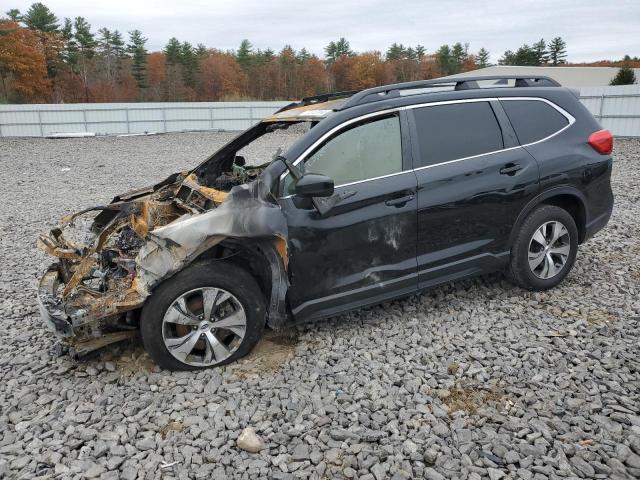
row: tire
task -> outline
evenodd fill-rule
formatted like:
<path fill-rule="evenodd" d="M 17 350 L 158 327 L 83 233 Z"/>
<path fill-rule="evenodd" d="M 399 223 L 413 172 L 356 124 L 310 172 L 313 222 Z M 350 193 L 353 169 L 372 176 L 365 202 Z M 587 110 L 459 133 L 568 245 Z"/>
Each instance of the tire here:
<path fill-rule="evenodd" d="M 534 291 L 543 291 L 554 287 L 560 283 L 570 271 L 575 262 L 578 246 L 578 230 L 575 222 L 570 213 L 559 207 L 551 205 L 541 205 L 532 211 L 523 223 L 512 247 L 508 275 L 513 282 L 523 288 Z M 554 234 L 559 235 L 554 242 Z M 564 230 L 557 225 L 563 226 Z"/>
<path fill-rule="evenodd" d="M 233 264 L 221 261 L 194 264 L 165 281 L 154 290 L 142 309 L 140 321 L 140 332 L 145 349 L 161 368 L 171 370 L 197 370 L 226 364 L 241 358 L 251 351 L 262 335 L 266 315 L 265 298 L 256 281 L 247 271 Z M 206 305 L 210 305 L 210 317 L 205 319 Z"/>

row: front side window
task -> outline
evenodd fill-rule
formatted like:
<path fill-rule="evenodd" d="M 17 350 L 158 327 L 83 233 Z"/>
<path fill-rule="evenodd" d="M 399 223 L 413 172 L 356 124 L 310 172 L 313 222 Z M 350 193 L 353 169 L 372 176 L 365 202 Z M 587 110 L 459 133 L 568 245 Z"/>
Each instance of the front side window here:
<path fill-rule="evenodd" d="M 420 156 L 417 160 L 416 168 L 433 165 L 454 160 L 497 151 L 504 148 L 501 129 L 490 104 L 484 100 L 479 102 L 458 103 L 429 106 L 413 110 L 416 124 Z"/>
<path fill-rule="evenodd" d="M 340 132 L 320 146 L 300 167 L 303 173 L 313 173 L 325 175 L 331 178 L 336 186 L 374 178 L 402 171 L 402 153 L 399 117 L 395 116 L 374 120 L 367 123 L 357 125 Z M 290 174 L 285 181 L 285 192 L 292 193 L 290 189 L 291 179 Z"/>

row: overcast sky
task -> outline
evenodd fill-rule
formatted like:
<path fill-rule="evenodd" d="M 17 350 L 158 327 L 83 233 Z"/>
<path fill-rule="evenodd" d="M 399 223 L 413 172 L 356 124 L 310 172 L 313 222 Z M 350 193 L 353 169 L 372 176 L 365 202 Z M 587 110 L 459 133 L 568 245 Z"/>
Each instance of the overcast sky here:
<path fill-rule="evenodd" d="M 514 50 L 523 43 L 530 44 L 542 38 L 548 40 L 559 35 L 568 43 L 568 60 L 573 62 L 618 59 L 625 55 L 640 56 L 640 0 L 408 0 L 399 1 L 379 0 L 358 1 L 336 0 L 309 1 L 277 0 L 208 1 L 200 0 L 93 0 L 42 0 L 59 18 L 85 16 L 95 30 L 104 26 L 124 32 L 137 28 L 149 39 L 147 46 L 150 51 L 162 49 L 171 35 L 194 44 L 200 43 L 223 50 L 236 49 L 242 38 L 248 38 L 256 48 L 278 50 L 289 43 L 297 50 L 303 47 L 321 56 L 327 42 L 345 36 L 355 51 L 378 50 L 384 52 L 392 42 L 413 46 L 420 43 L 431 53 L 444 43 L 468 42 L 473 53 L 483 46 L 490 51 L 494 63 L 506 49 Z M 32 1 L 5 0 L 2 5 L 26 11 Z"/>

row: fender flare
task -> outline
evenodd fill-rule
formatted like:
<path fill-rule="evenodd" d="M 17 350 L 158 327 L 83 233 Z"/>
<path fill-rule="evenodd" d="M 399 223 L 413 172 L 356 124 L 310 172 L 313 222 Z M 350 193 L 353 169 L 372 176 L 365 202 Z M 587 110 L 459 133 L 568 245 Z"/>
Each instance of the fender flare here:
<path fill-rule="evenodd" d="M 588 224 L 589 217 L 589 213 L 587 200 L 584 194 L 574 186 L 564 185 L 550 188 L 538 194 L 525 205 L 519 214 L 511 230 L 508 243 L 510 249 L 513 244 L 522 224 L 532 210 L 550 198 L 562 195 L 567 195 L 576 198 L 583 211 L 585 220 L 585 225 Z M 583 241 L 584 232 L 581 232 L 579 242 Z"/>

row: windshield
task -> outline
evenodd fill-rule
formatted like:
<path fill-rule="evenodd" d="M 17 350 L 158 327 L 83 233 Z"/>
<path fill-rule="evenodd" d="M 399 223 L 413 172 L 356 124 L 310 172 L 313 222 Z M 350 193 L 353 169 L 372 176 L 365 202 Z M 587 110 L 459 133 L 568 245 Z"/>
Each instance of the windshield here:
<path fill-rule="evenodd" d="M 242 157 L 245 161 L 246 166 L 256 166 L 271 162 L 271 161 L 278 150 L 287 151 L 292 144 L 302 136 L 308 132 L 311 126 L 311 122 L 292 123 L 287 129 L 280 128 L 275 130 L 266 132 L 261 136 L 248 143 L 236 152 L 236 157 Z"/>

